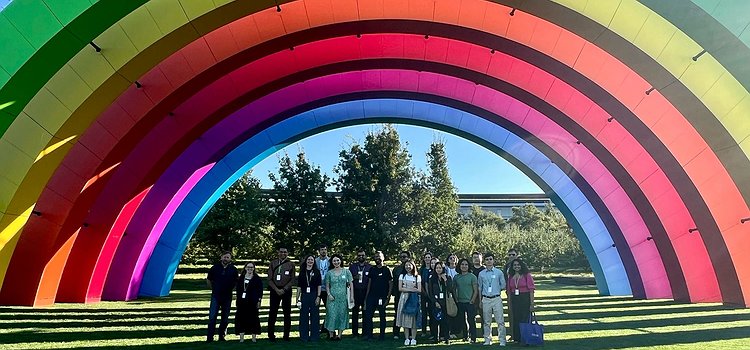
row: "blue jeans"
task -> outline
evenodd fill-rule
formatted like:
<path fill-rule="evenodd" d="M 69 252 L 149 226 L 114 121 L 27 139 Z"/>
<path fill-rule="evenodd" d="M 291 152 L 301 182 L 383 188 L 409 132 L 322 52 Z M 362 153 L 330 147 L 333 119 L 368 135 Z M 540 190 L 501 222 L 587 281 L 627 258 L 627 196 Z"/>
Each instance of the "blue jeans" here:
<path fill-rule="evenodd" d="M 320 317 L 319 306 L 314 303 L 317 296 L 317 293 L 303 293 L 301 300 L 300 321 L 299 325 L 300 333 L 300 337 L 302 341 L 315 341 L 319 340 L 320 334 Z"/>
<path fill-rule="evenodd" d="M 218 298 L 212 294 L 211 299 L 209 313 L 209 319 L 207 337 L 208 340 L 213 340 L 216 326 L 216 321 L 218 314 L 220 308 L 221 310 L 221 320 L 219 328 L 219 335 L 220 339 L 225 337 L 228 324 L 232 298 L 231 296 L 223 298 Z"/>

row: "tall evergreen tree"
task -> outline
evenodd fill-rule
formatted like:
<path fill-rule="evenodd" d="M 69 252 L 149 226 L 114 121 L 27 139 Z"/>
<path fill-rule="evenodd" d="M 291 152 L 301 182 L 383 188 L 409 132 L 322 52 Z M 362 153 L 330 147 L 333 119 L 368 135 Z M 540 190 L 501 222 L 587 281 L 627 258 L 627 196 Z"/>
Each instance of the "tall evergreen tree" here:
<path fill-rule="evenodd" d="M 417 247 L 421 250 L 431 250 L 433 254 L 444 257 L 452 251 L 454 241 L 460 231 L 460 218 L 458 212 L 458 196 L 450 176 L 444 142 L 436 141 L 431 144 L 427 157 L 428 173 L 423 179 L 425 191 L 420 191 L 421 196 L 416 194 L 413 198 L 422 198 L 417 211 L 421 213 L 420 231 L 418 237 Z"/>
<path fill-rule="evenodd" d="M 293 254 L 299 255 L 305 252 L 310 251 L 319 244 L 328 241 L 328 232 L 323 226 L 326 214 L 326 189 L 330 180 L 321 172 L 320 168 L 309 163 L 304 155 L 301 151 L 293 162 L 287 154 L 279 159 L 279 174 L 268 174 L 274 184 L 273 193 L 274 200 L 269 204 L 274 214 L 273 224 L 274 228 L 272 235 L 275 241 L 293 249 Z"/>

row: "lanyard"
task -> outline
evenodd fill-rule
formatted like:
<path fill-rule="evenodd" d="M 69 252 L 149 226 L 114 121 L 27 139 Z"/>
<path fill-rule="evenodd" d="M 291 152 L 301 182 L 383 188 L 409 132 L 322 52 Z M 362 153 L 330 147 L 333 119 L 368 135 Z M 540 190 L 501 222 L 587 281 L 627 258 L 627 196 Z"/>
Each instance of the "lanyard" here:
<path fill-rule="evenodd" d="M 281 273 L 280 272 L 282 265 L 286 262 L 286 258 L 285 260 L 281 261 L 280 262 L 276 269 L 276 273 L 277 275 Z"/>
<path fill-rule="evenodd" d="M 515 289 L 518 290 L 519 288 L 518 289 L 518 284 L 520 280 L 520 275 L 517 276 L 519 277 L 514 276 Z"/>
<path fill-rule="evenodd" d="M 244 282 L 243 291 L 246 292 L 250 281 L 251 279 L 246 277 L 244 280 Z"/>
<path fill-rule="evenodd" d="M 307 270 L 306 273 L 307 287 L 310 287 L 311 275 L 313 272 L 313 270 Z"/>

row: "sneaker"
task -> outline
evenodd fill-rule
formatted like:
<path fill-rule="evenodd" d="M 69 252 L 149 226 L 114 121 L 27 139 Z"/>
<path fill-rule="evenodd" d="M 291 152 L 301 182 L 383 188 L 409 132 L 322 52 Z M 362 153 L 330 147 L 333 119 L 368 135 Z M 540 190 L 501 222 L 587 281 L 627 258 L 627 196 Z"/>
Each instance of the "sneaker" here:
<path fill-rule="evenodd" d="M 488 346 L 492 344 L 491 341 L 492 340 L 485 340 L 483 344 L 484 346 Z"/>
<path fill-rule="evenodd" d="M 417 341 L 416 339 L 412 339 L 410 343 L 410 345 L 415 346 L 413 345 L 417 345 Z"/>
<path fill-rule="evenodd" d="M 411 343 L 410 339 L 405 339 L 404 344 L 405 345 L 407 346 L 410 345 L 410 341 Z"/>
<path fill-rule="evenodd" d="M 504 347 L 506 346 L 506 342 L 503 342 L 499 343 L 499 346 Z"/>

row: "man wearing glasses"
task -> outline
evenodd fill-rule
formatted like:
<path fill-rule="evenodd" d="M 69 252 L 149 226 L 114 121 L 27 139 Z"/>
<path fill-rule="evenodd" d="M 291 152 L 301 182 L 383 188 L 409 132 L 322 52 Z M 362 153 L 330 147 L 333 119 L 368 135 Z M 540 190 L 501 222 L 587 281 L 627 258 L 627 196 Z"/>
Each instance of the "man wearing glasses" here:
<path fill-rule="evenodd" d="M 268 321 L 268 336 L 270 341 L 275 342 L 275 325 L 278 314 L 279 304 L 281 303 L 284 319 L 284 331 L 283 340 L 289 341 L 291 326 L 291 314 L 292 284 L 295 277 L 295 269 L 294 265 L 288 258 L 288 249 L 281 245 L 278 249 L 278 259 L 272 261 L 269 267 L 268 274 L 268 285 L 270 292 L 270 311 Z"/>
<path fill-rule="evenodd" d="M 402 251 L 399 255 L 400 264 L 398 266 L 394 267 L 392 275 L 394 281 L 398 281 L 399 276 L 404 272 L 403 264 L 411 259 L 411 254 L 407 251 Z M 394 305 L 398 305 L 400 298 L 400 292 L 398 288 L 398 283 L 393 283 L 392 288 L 392 293 L 391 293 L 394 297 Z M 396 320 L 394 317 L 393 324 L 393 335 L 394 339 L 399 339 L 400 329 L 396 324 Z"/>
<path fill-rule="evenodd" d="M 359 316 L 360 310 L 364 309 L 365 299 L 367 292 L 367 287 L 369 282 L 371 266 L 367 261 L 367 257 L 364 250 L 360 249 L 357 253 L 357 263 L 350 265 L 349 269 L 353 277 L 354 305 L 352 309 L 352 331 L 354 336 L 357 337 L 360 335 L 359 330 Z"/>
<path fill-rule="evenodd" d="M 512 269 L 512 261 L 517 258 L 520 258 L 520 254 L 518 252 L 516 248 L 510 248 L 507 253 L 507 261 L 504 267 L 503 271 L 506 277 L 511 276 L 515 273 Z M 507 297 L 507 307 L 508 321 L 511 326 L 513 323 L 513 315 L 511 311 L 511 299 L 509 294 Z M 514 339 L 514 334 L 512 334 L 512 327 L 507 327 L 507 333 L 510 339 Z"/>

